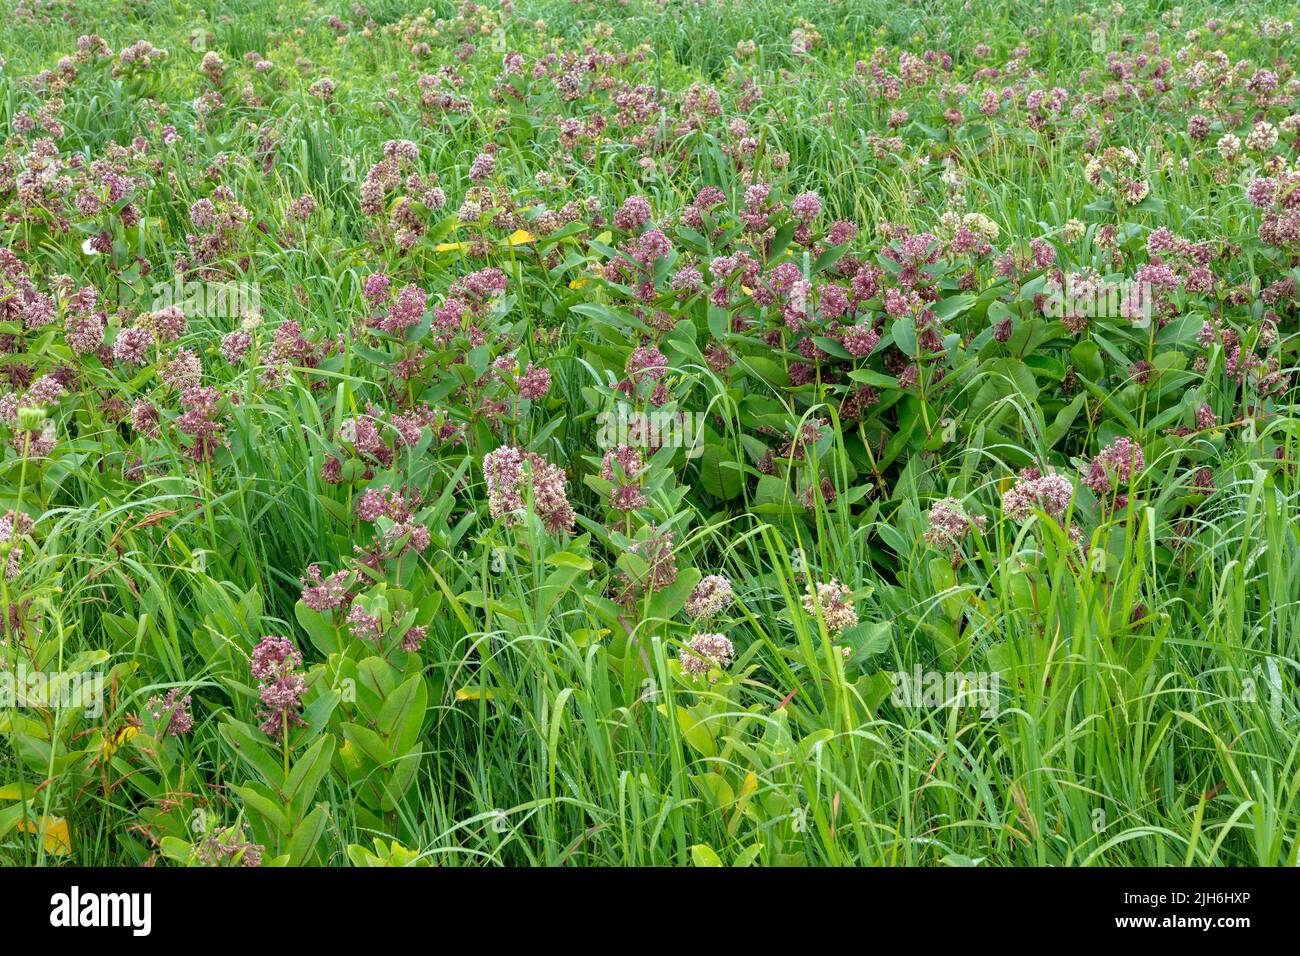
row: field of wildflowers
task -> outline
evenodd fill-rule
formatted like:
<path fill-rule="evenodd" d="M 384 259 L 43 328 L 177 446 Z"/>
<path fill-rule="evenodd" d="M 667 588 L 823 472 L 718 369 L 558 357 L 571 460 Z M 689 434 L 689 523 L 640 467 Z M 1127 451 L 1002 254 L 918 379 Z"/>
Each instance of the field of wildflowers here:
<path fill-rule="evenodd" d="M 1294 4 L 647 0 L 323 3 L 306 0 L 3 0 L 0 91 L 0 864 L 57 866 L 914 865 L 977 866 L 1294 865 L 1300 852 L 1300 417 L 1295 370 L 1300 333 L 1300 84 Z"/>

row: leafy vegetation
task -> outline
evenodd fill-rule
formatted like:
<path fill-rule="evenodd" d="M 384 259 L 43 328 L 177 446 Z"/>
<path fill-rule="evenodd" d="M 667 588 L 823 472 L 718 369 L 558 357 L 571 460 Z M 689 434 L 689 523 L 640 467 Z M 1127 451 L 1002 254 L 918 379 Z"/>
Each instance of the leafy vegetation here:
<path fill-rule="evenodd" d="M 6 0 L 0 75 L 0 754 L 0 862 L 24 865 L 1295 865 L 1300 824 L 1296 686 L 1300 658 L 1300 425 L 1295 380 L 1300 239 L 1300 93 L 1293 5 L 808 2 L 494 0 L 461 4 Z"/>

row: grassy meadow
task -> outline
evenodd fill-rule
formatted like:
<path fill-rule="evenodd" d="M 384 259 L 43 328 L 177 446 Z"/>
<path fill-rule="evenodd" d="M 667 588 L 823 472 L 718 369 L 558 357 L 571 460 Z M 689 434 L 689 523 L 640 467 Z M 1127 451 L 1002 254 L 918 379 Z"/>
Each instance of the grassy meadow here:
<path fill-rule="evenodd" d="M 21 866 L 1292 866 L 1300 852 L 1300 406 L 1300 76 L 1295 4 L 646 0 L 433 2 L 0 0 L 0 863 Z"/>

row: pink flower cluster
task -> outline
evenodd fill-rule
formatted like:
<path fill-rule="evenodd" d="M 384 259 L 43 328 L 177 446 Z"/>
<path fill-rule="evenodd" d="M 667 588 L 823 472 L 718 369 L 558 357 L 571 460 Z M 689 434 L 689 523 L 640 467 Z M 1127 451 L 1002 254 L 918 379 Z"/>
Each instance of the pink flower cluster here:
<path fill-rule="evenodd" d="M 1130 437 L 1124 436 L 1116 439 L 1108 445 L 1092 460 L 1083 477 L 1083 483 L 1100 497 L 1107 498 L 1118 490 L 1127 488 L 1135 476 L 1145 469 L 1145 460 L 1141 447 Z M 1122 495 L 1124 503 L 1128 498 Z"/>
<path fill-rule="evenodd" d="M 483 470 L 488 493 L 489 511 L 493 518 L 505 518 L 508 523 L 525 508 L 525 497 L 531 484 L 533 506 L 547 530 L 552 533 L 572 530 L 577 518 L 567 498 L 567 477 L 561 469 L 535 454 L 507 444 L 484 456 Z"/>
<path fill-rule="evenodd" d="M 379 488 L 369 488 L 358 497 L 355 508 L 358 519 L 367 522 L 376 522 L 383 518 L 389 523 L 382 530 L 380 542 L 385 556 L 391 558 L 400 556 L 412 550 L 422 552 L 429 546 L 431 538 L 429 529 L 416 518 L 416 512 L 421 504 L 419 493 L 410 489 L 394 490 L 389 484 Z"/>
<path fill-rule="evenodd" d="M 305 606 L 322 614 L 336 609 L 351 601 L 350 587 L 354 576 L 352 572 L 346 570 L 335 572 L 327 577 L 322 577 L 319 567 L 313 563 L 307 568 L 306 575 L 299 580 L 302 586 L 301 598 Z"/>
<path fill-rule="evenodd" d="M 730 580 L 722 575 L 706 575 L 693 590 L 687 599 L 685 606 L 687 613 L 696 620 L 705 620 L 716 616 L 733 601 L 733 589 Z"/>
<path fill-rule="evenodd" d="M 605 452 L 601 467 L 601 478 L 614 484 L 610 494 L 610 506 L 618 511 L 632 511 L 645 506 L 646 500 L 638 480 L 644 471 L 645 465 L 641 450 L 624 444 Z"/>
<path fill-rule="evenodd" d="M 683 672 L 688 678 L 697 681 L 710 676 L 714 670 L 726 669 L 735 658 L 735 650 L 731 641 L 723 635 L 714 633 L 706 633 L 695 636 L 683 648 L 679 655 L 679 659 Z"/>
<path fill-rule="evenodd" d="M 151 696 L 147 702 L 146 707 L 154 721 L 155 726 L 161 728 L 167 736 L 179 736 L 192 731 L 194 720 L 188 709 L 192 698 L 188 695 L 181 697 L 178 690 L 174 688 L 169 690 L 165 697 Z"/>
<path fill-rule="evenodd" d="M 948 497 L 936 502 L 932 505 L 928 515 L 927 528 L 923 536 L 926 543 L 937 550 L 948 552 L 954 563 L 960 560 L 962 542 L 971 531 L 983 531 L 987 520 L 980 516 L 970 516 L 959 499 Z"/>
<path fill-rule="evenodd" d="M 1073 484 L 1065 476 L 1057 474 L 1043 475 L 1037 468 L 1023 469 L 1014 485 L 1002 494 L 1002 511 L 1015 522 L 1024 522 L 1037 508 L 1059 521 L 1069 508 L 1073 495 Z"/>
<path fill-rule="evenodd" d="M 306 724 L 301 717 L 302 699 L 306 689 L 305 678 L 298 670 L 302 663 L 302 655 L 287 637 L 270 635 L 263 637 L 250 656 L 250 675 L 258 682 L 260 727 L 267 735 L 280 742 L 286 729 Z"/>

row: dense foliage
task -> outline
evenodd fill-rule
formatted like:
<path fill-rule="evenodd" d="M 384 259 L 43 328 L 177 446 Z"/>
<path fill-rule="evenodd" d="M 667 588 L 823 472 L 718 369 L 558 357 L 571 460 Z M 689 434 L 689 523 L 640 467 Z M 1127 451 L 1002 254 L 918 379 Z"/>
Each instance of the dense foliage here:
<path fill-rule="evenodd" d="M 136 865 L 779 864 L 1294 865 L 1300 825 L 1296 687 L 1300 655 L 1300 428 L 1295 377 L 1300 246 L 1300 80 L 1291 5 L 958 3 L 489 0 L 480 4 L 7 0 L 0 61 L 0 862 Z"/>

